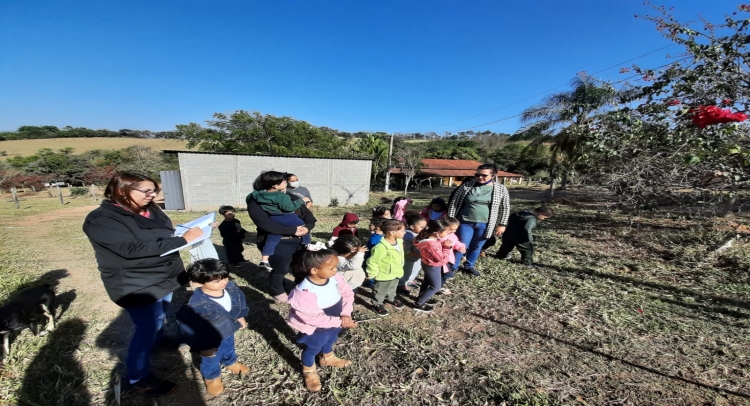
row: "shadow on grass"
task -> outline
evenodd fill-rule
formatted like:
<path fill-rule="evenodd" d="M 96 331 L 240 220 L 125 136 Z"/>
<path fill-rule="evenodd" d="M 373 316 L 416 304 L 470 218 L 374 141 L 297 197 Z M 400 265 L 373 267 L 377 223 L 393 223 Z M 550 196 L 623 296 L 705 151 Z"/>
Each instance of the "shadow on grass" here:
<path fill-rule="evenodd" d="M 301 367 L 300 361 L 297 355 L 287 347 L 281 338 L 283 336 L 293 343 L 296 339 L 296 332 L 289 327 L 283 316 L 271 306 L 275 301 L 262 293 L 267 290 L 268 272 L 260 270 L 254 263 L 244 263 L 235 268 L 237 275 L 246 281 L 250 286 L 240 286 L 246 297 L 246 302 L 249 309 L 249 314 L 246 318 L 247 328 L 256 332 L 263 337 L 271 348 L 292 367 L 296 369 Z M 286 288 L 291 288 L 293 281 L 285 280 Z"/>
<path fill-rule="evenodd" d="M 19 405 L 51 405 L 55 404 L 76 405 L 91 405 L 91 395 L 85 384 L 86 376 L 81 365 L 76 358 L 75 354 L 85 334 L 86 326 L 82 319 L 76 318 L 59 323 L 47 338 L 47 342 L 40 350 L 26 368 L 23 384 L 17 394 Z"/>
<path fill-rule="evenodd" d="M 624 276 L 605 273 L 588 269 L 565 267 L 550 265 L 544 265 L 549 269 L 581 276 L 585 275 L 613 280 L 618 282 L 631 284 L 648 288 L 678 293 L 693 297 L 697 300 L 710 301 L 720 304 L 750 309 L 750 302 L 719 296 L 702 294 L 694 291 L 664 284 L 643 280 L 636 279 Z"/>
<path fill-rule="evenodd" d="M 127 312 L 123 310 L 99 335 L 96 339 L 96 346 L 108 350 L 111 357 L 116 358 L 118 362 L 111 372 L 106 398 L 106 404 L 117 405 L 114 389 L 119 382 L 122 392 L 122 405 L 135 405 L 142 404 L 145 398 L 136 392 L 127 391 L 127 372 L 125 364 L 129 344 L 134 330 L 134 326 Z M 198 405 L 206 405 L 199 388 L 203 387 L 203 381 L 194 359 L 186 360 L 182 353 L 176 348 L 168 348 L 160 350 L 153 349 L 151 357 L 151 371 L 157 371 L 156 376 L 177 383 L 178 391 L 168 397 L 173 404 Z M 165 337 L 178 338 L 177 323 L 173 321 L 174 312 L 189 298 L 189 294 L 183 288 L 174 293 L 175 297 L 168 312 L 164 327 Z"/>
<path fill-rule="evenodd" d="M 533 335 L 565 345 L 581 351 L 587 352 L 604 358 L 610 361 L 616 361 L 628 366 L 647 372 L 667 378 L 714 391 L 733 395 L 744 398 L 750 399 L 750 394 L 736 391 L 705 384 L 677 376 L 668 374 L 653 368 L 628 361 L 584 346 L 543 333 L 536 331 L 488 316 L 476 313 L 470 313 L 474 316 L 501 325 L 529 334 Z"/>

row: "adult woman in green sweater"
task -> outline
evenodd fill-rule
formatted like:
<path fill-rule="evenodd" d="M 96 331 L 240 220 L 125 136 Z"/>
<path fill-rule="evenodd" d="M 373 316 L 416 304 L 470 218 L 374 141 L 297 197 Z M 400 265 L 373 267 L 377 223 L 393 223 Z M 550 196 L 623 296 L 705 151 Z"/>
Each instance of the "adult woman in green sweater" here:
<path fill-rule="evenodd" d="M 457 218 L 460 222 L 457 234 L 460 241 L 466 245 L 466 254 L 456 252 L 456 258 L 451 270 L 446 276 L 449 279 L 453 277 L 461 262 L 462 257 L 466 255 L 466 260 L 463 266 L 464 271 L 475 276 L 480 276 L 479 272 L 474 269 L 474 264 L 479 256 L 485 241 L 493 235 L 499 236 L 503 234 L 506 228 L 510 211 L 509 195 L 505 186 L 494 181 L 497 173 L 497 167 L 493 164 L 483 164 L 478 167 L 475 174 L 475 179 L 465 181 L 453 191 L 449 199 L 448 208 L 448 216 Z"/>

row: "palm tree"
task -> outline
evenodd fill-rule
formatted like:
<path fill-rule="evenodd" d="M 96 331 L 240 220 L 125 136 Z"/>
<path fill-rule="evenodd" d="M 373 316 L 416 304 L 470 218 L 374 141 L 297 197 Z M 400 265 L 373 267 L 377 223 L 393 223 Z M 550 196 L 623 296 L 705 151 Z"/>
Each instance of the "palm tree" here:
<path fill-rule="evenodd" d="M 542 102 L 523 111 L 521 115 L 521 121 L 526 125 L 513 134 L 516 139 L 533 139 L 527 148 L 538 148 L 546 144 L 550 144 L 551 157 L 550 164 L 550 170 L 552 181 L 550 187 L 550 198 L 554 193 L 557 174 L 561 171 L 563 177 L 562 190 L 567 186 L 567 181 L 574 164 L 581 157 L 582 141 L 599 114 L 615 102 L 616 90 L 611 86 L 581 73 L 571 81 L 572 90 L 553 94 L 545 98 Z"/>

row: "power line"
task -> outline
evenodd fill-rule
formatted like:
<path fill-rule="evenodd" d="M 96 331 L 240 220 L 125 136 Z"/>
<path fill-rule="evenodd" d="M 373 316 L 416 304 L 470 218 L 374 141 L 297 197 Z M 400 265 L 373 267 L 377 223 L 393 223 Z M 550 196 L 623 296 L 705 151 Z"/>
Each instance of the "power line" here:
<path fill-rule="evenodd" d="M 461 132 L 476 128 L 481 127 L 503 121 L 509 120 L 509 119 L 521 116 L 523 113 L 518 114 L 490 122 L 481 124 L 474 126 L 455 131 L 457 132 Z M 684 60 L 692 57 L 693 56 L 688 56 L 677 60 L 648 70 L 653 70 L 662 68 L 671 65 L 675 64 Z M 617 84 L 628 80 L 641 75 L 642 74 L 637 74 L 616 82 L 611 83 L 611 85 Z M 565 85 L 557 87 L 563 87 Z"/>
<path fill-rule="evenodd" d="M 473 116 L 440 126 L 434 128 L 425 132 L 431 132 L 437 129 L 443 128 L 478 117 L 512 106 L 519 103 L 567 86 L 568 85 L 561 85 L 556 87 L 511 103 L 507 105 L 478 114 Z M 666 46 L 649 52 L 630 59 L 593 73 L 592 75 L 598 74 L 632 61 L 649 55 L 660 51 L 675 45 L 674 43 Z M 502 119 L 494 122 L 503 121 L 506 119 Z"/>

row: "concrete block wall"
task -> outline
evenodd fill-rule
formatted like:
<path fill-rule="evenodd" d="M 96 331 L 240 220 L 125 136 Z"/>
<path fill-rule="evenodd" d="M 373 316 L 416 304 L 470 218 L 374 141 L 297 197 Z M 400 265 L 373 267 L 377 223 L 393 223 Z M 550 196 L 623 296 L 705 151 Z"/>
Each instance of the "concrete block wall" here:
<path fill-rule="evenodd" d="M 257 176 L 263 171 L 270 170 L 293 173 L 299 177 L 301 185 L 309 189 L 317 206 L 328 206 L 332 198 L 337 198 L 340 205 L 366 204 L 369 198 L 371 166 L 372 162 L 367 160 L 352 160 L 313 158 L 297 158 L 233 155 L 185 153 L 178 154 L 186 210 L 216 210 L 220 205 L 229 204 L 245 208 L 245 198 L 253 190 L 252 185 Z"/>

